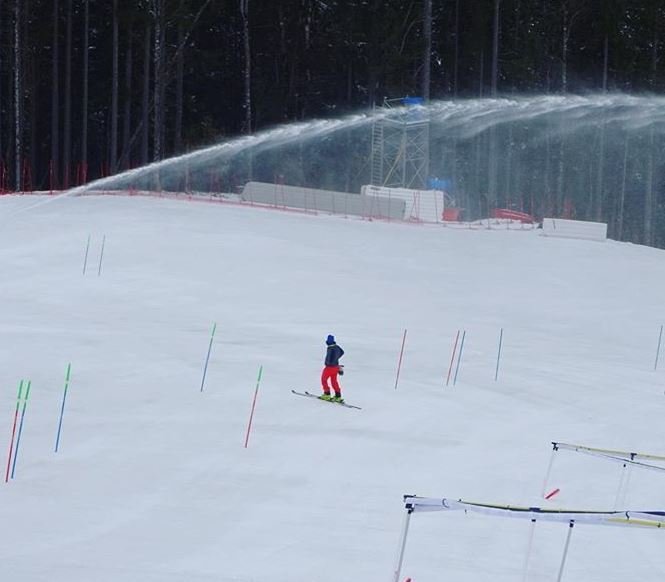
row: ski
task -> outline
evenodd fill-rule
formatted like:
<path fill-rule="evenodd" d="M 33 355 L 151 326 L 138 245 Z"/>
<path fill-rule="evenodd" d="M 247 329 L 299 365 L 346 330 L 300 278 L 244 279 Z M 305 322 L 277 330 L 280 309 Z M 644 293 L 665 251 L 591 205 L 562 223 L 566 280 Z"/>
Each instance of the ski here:
<path fill-rule="evenodd" d="M 323 402 L 327 402 L 341 406 L 355 409 L 362 410 L 362 408 L 345 402 L 337 402 L 324 400 L 320 398 L 316 395 L 308 392 L 307 391 L 301 392 L 291 389 L 292 393 L 298 395 L 307 397 L 314 398 Z"/>

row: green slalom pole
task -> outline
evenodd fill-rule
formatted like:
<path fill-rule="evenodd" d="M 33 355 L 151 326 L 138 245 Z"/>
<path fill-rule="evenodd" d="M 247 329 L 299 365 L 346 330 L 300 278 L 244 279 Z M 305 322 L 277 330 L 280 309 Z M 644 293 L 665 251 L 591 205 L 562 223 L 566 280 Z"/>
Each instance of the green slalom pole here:
<path fill-rule="evenodd" d="M 30 392 L 31 385 L 31 381 L 29 379 L 27 386 L 26 394 L 23 401 L 23 405 L 19 427 L 16 444 L 16 448 L 14 452 L 14 456 L 12 465 L 11 476 L 13 480 L 14 476 L 16 464 L 19 448 L 22 431 L 27 404 Z"/>
<path fill-rule="evenodd" d="M 71 363 L 69 363 L 67 368 L 66 375 L 63 397 L 61 408 L 56 440 L 55 447 L 55 452 L 58 452 L 63 418 L 66 399 L 70 378 L 71 367 Z"/>
<path fill-rule="evenodd" d="M 256 385 L 252 404 L 245 441 L 244 448 L 248 447 L 249 438 L 251 430 L 254 413 L 261 379 L 263 366 L 261 364 L 259 371 Z"/>

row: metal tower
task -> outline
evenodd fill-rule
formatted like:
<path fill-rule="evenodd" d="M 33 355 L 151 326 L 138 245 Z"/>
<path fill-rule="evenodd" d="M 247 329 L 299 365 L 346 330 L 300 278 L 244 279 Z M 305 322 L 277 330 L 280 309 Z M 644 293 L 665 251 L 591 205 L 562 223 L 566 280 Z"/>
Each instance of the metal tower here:
<path fill-rule="evenodd" d="M 385 115 L 380 116 L 372 126 L 371 183 L 377 186 L 426 189 L 429 175 L 429 144 L 430 122 L 427 110 L 422 107 L 423 98 L 406 98 L 385 100 L 381 109 L 385 110 Z"/>

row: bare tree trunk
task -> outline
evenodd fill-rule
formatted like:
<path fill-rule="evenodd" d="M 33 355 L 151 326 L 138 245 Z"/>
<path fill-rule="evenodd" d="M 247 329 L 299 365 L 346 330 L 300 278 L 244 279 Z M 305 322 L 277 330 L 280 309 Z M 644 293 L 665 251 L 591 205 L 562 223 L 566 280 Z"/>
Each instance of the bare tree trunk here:
<path fill-rule="evenodd" d="M 240 10 L 242 19 L 243 37 L 244 67 L 244 101 L 243 105 L 244 113 L 244 133 L 251 134 L 252 130 L 252 114 L 251 83 L 251 52 L 249 22 L 249 0 L 240 0 Z M 251 151 L 247 151 L 247 156 L 248 180 L 253 180 L 253 155 Z M 309 21 L 305 31 L 305 43 L 307 47 L 309 40 Z"/>
<path fill-rule="evenodd" d="M 54 0 L 53 21 L 52 52 L 52 73 L 51 96 L 51 160 L 53 176 L 51 187 L 57 188 L 59 184 L 59 118 L 59 17 L 59 0 Z"/>
<path fill-rule="evenodd" d="M 645 200 L 644 223 L 644 244 L 649 246 L 653 244 L 653 219 L 654 197 L 654 155 L 655 139 L 653 126 L 651 126 L 648 144 L 649 146 L 649 152 L 647 162 L 647 171 L 645 185 Z"/>
<path fill-rule="evenodd" d="M 249 0 L 240 0 L 240 10 L 242 18 L 243 36 L 244 62 L 244 106 L 243 104 L 245 118 L 244 123 L 244 133 L 251 134 L 252 130 L 251 71 L 251 54 L 249 24 Z"/>
<path fill-rule="evenodd" d="M 146 27 L 144 35 L 144 58 L 143 81 L 142 110 L 142 132 L 141 155 L 141 162 L 143 166 L 149 162 L 149 118 L 150 114 L 149 103 L 150 77 L 150 59 L 151 53 L 150 49 L 151 41 L 151 27 L 149 23 L 146 23 Z"/>
<path fill-rule="evenodd" d="M 654 26 L 652 47 L 651 62 L 651 79 L 650 79 L 652 88 L 655 88 L 657 72 L 658 58 L 659 35 L 658 18 L 657 12 L 654 16 Z"/>
<path fill-rule="evenodd" d="M 513 36 L 513 49 L 515 54 L 519 54 L 520 46 L 520 40 L 521 20 L 520 22 L 521 14 L 521 4 L 520 0 L 516 0 L 515 9 L 515 24 Z"/>
<path fill-rule="evenodd" d="M 87 181 L 88 138 L 88 111 L 89 89 L 89 0 L 84 0 L 84 30 L 83 53 L 83 65 L 82 112 L 81 156 L 81 161 L 83 174 L 82 178 Z"/>
<path fill-rule="evenodd" d="M 497 93 L 499 70 L 499 61 L 498 57 L 499 49 L 500 27 L 500 8 L 501 0 L 495 0 L 493 32 L 492 74 L 491 81 L 491 93 L 494 98 Z"/>
<path fill-rule="evenodd" d="M 567 67 L 568 45 L 568 41 L 569 37 L 567 19 L 564 21 L 562 39 L 562 75 L 561 84 L 563 94 L 567 93 Z"/>
<path fill-rule="evenodd" d="M 459 61 L 459 31 L 460 33 L 459 24 L 459 0 L 455 0 L 455 32 L 454 55 L 453 85 L 453 94 L 454 98 L 457 98 L 458 90 L 458 83 Z"/>
<path fill-rule="evenodd" d="M 376 104 L 377 93 L 378 85 L 381 54 L 380 39 L 381 34 L 379 24 L 381 4 L 381 0 L 372 0 L 369 7 L 370 25 L 368 55 L 368 86 L 367 91 L 368 101 L 367 105 L 372 109 Z"/>
<path fill-rule="evenodd" d="M 550 182 L 551 158 L 552 157 L 551 153 L 552 149 L 551 144 L 550 132 L 546 130 L 545 139 L 545 166 L 543 174 L 543 188 L 544 198 L 542 201 L 541 212 L 543 218 L 550 216 L 555 217 L 554 204 L 552 200 L 552 190 Z"/>
<path fill-rule="evenodd" d="M 308 56 L 311 52 L 312 48 L 311 39 L 311 35 L 313 16 L 313 5 L 315 0 L 303 0 L 303 4 L 305 8 L 304 25 L 304 56 L 303 60 L 305 81 L 307 86 L 312 83 L 311 64 L 311 60 Z M 298 106 L 300 113 L 300 118 L 303 119 L 306 117 L 306 109 L 309 103 L 308 99 L 304 98 L 299 100 L 300 102 Z M 252 174 L 250 165 L 250 178 Z"/>
<path fill-rule="evenodd" d="M 604 170 L 605 166 L 604 161 L 605 149 L 606 125 L 604 119 L 600 128 L 600 142 L 597 181 L 596 206 L 592 211 L 595 220 L 600 221 L 602 217 L 603 204 L 605 200 Z M 608 34 L 606 34 L 604 40 L 604 51 L 602 85 L 602 91 L 607 92 L 608 68 L 608 59 L 609 45 Z"/>
<path fill-rule="evenodd" d="M 562 93 L 567 93 L 568 89 L 568 59 L 570 35 L 575 21 L 582 12 L 583 8 L 581 5 L 571 15 L 568 4 L 569 0 L 561 0 L 562 22 L 562 50 L 561 59 L 562 63 L 561 80 Z"/>
<path fill-rule="evenodd" d="M 618 215 L 617 224 L 617 238 L 620 242 L 623 238 L 624 213 L 626 189 L 627 173 L 628 163 L 629 141 L 628 135 L 626 135 L 624 147 L 624 155 L 623 164 L 622 183 Z"/>
<path fill-rule="evenodd" d="M 545 121 L 547 129 L 545 136 L 545 148 L 546 152 L 544 178 L 545 201 L 543 203 L 543 217 L 548 215 L 552 217 L 556 217 L 555 208 L 555 203 L 553 199 L 552 173 L 551 169 L 553 165 L 552 158 L 552 153 L 553 149 L 551 136 L 550 125 L 548 121 Z M 546 91 L 548 94 L 551 90 L 551 73 L 549 62 L 546 69 Z"/>
<path fill-rule="evenodd" d="M 484 134 L 480 133 L 475 138 L 475 145 L 476 149 L 475 154 L 475 188 L 478 206 L 477 209 L 479 218 L 483 218 L 483 207 L 482 200 L 484 197 L 487 202 L 487 191 L 482 181 L 481 160 L 484 143 Z M 479 80 L 478 97 L 482 99 L 484 91 L 484 50 L 481 50 L 479 66 Z"/>
<path fill-rule="evenodd" d="M 64 91 L 65 102 L 64 113 L 63 168 L 63 177 L 65 189 L 70 186 L 71 146 L 71 91 L 72 69 L 72 0 L 68 0 L 67 7 L 66 38 L 65 84 Z"/>
<path fill-rule="evenodd" d="M 498 207 L 499 199 L 499 189 L 498 176 L 499 172 L 498 167 L 498 146 L 497 142 L 498 138 L 498 128 L 494 125 L 489 128 L 488 177 L 488 210 Z"/>
<path fill-rule="evenodd" d="M 654 151 L 656 140 L 653 124 L 651 125 L 649 134 L 647 166 L 647 171 L 645 187 L 644 236 L 644 244 L 651 246 L 654 241 L 654 204 L 655 200 L 654 183 L 655 168 Z M 650 84 L 655 89 L 657 71 L 658 55 L 658 44 L 659 40 L 658 31 L 658 16 L 656 11 L 653 16 L 654 29 L 651 56 L 651 73 Z"/>
<path fill-rule="evenodd" d="M 609 51 L 609 35 L 606 33 L 604 41 L 604 54 L 603 65 L 602 88 L 603 92 L 607 92 L 608 78 L 608 73 Z"/>
<path fill-rule="evenodd" d="M 498 200 L 498 177 L 497 140 L 497 130 L 495 126 L 489 128 L 489 148 L 488 181 L 488 211 L 497 206 Z M 491 87 L 491 96 L 496 98 L 497 92 L 499 70 L 498 59 L 500 28 L 500 8 L 501 0 L 495 0 L 494 7 L 493 33 L 492 54 Z"/>
<path fill-rule="evenodd" d="M 561 216 L 560 213 L 563 206 L 563 201 L 565 196 L 564 191 L 565 161 L 565 138 L 562 133 L 559 140 L 558 168 L 557 181 L 557 190 L 555 204 L 555 208 L 556 216 Z"/>
<path fill-rule="evenodd" d="M 184 39 L 184 30 L 182 20 L 178 19 L 178 51 L 176 57 L 176 100 L 175 123 L 174 148 L 175 153 L 178 154 L 182 151 L 182 130 L 183 120 L 184 98 L 184 62 L 183 51 L 179 48 L 183 45 Z M 184 0 L 180 0 L 180 13 L 184 13 Z"/>
<path fill-rule="evenodd" d="M 354 83 L 354 72 L 353 63 L 350 58 L 347 62 L 348 66 L 347 71 L 347 89 L 346 94 L 347 106 L 352 103 Z"/>
<path fill-rule="evenodd" d="M 164 74 L 165 30 L 164 0 L 153 0 L 155 28 L 154 49 L 153 60 L 154 58 L 154 94 L 153 101 L 154 105 L 153 130 L 153 161 L 158 161 L 162 159 L 163 155 L 164 108 L 165 82 Z"/>
<path fill-rule="evenodd" d="M 3 121 L 2 113 L 3 105 L 2 81 L 0 77 L 0 172 L 2 172 L 3 144 L 2 119 Z M 2 4 L 2 0 L 0 0 L 0 30 L 2 30 Z M 0 50 L 0 72 L 2 69 L 2 55 Z M 1 183 L 1 177 L 0 179 L 0 188 L 4 188 L 4 184 Z"/>
<path fill-rule="evenodd" d="M 571 15 L 568 6 L 568 0 L 561 0 L 562 14 L 562 52 L 561 89 L 563 94 L 566 94 L 568 90 L 568 63 L 569 43 L 571 31 L 574 21 L 581 12 L 581 9 Z M 565 152 L 565 135 L 562 130 L 559 142 L 558 173 L 557 180 L 557 195 L 556 199 L 557 211 L 561 210 L 564 199 Z"/>
<path fill-rule="evenodd" d="M 508 142 L 505 147 L 504 153 L 502 157 L 505 156 L 505 172 L 504 189 L 505 195 L 509 198 L 504 202 L 513 202 L 513 193 L 517 190 L 513 190 L 513 140 L 514 124 L 511 123 L 508 128 Z"/>
<path fill-rule="evenodd" d="M 562 92 L 567 93 L 567 66 L 568 48 L 569 32 L 568 11 L 567 0 L 562 0 L 561 4 L 562 10 L 562 59 L 561 82 Z"/>
<path fill-rule="evenodd" d="M 431 64 L 432 42 L 432 0 L 423 0 L 424 6 L 423 5 L 424 43 L 423 65 L 422 88 L 422 96 L 426 102 L 430 100 L 431 78 Z"/>
<path fill-rule="evenodd" d="M 14 106 L 15 116 L 14 139 L 15 154 L 14 158 L 15 166 L 15 189 L 17 192 L 21 190 L 21 161 L 23 145 L 22 142 L 22 80 L 21 76 L 22 58 L 22 47 L 21 43 L 22 39 L 20 32 L 21 18 L 21 6 L 22 0 L 15 0 L 14 15 L 14 54 L 15 58 L 14 65 Z"/>
<path fill-rule="evenodd" d="M 37 132 L 39 124 L 39 111 L 38 107 L 39 99 L 39 84 L 37 81 L 37 70 L 36 57 L 34 51 L 29 50 L 26 55 L 28 65 L 24 68 L 27 74 L 27 80 L 23 82 L 28 99 L 29 113 L 29 129 L 30 133 L 29 150 L 29 167 L 30 173 L 29 177 L 30 181 L 28 187 L 32 188 L 34 186 L 32 180 L 32 171 L 36 167 L 38 147 Z M 31 4 L 30 0 L 25 0 L 24 7 L 24 37 L 23 41 L 24 45 L 30 46 L 30 42 L 29 33 L 31 29 L 30 24 Z"/>
<path fill-rule="evenodd" d="M 602 217 L 602 211 L 605 195 L 604 174 L 605 162 L 604 158 L 605 154 L 606 126 L 604 119 L 600 127 L 600 132 L 598 160 L 597 183 L 595 201 L 591 209 L 591 216 L 595 221 L 600 221 Z"/>
<path fill-rule="evenodd" d="M 111 173 L 115 173 L 117 162 L 118 140 L 118 96 L 119 74 L 119 50 L 118 46 L 119 42 L 118 35 L 118 0 L 113 0 L 112 9 L 112 76 L 111 99 L 111 116 L 110 123 L 111 127 L 110 144 L 110 167 Z"/>
<path fill-rule="evenodd" d="M 650 128 L 648 147 L 647 174 L 645 188 L 644 237 L 644 243 L 649 246 L 653 245 L 654 239 L 654 219 L 655 193 L 654 189 L 655 179 L 655 151 L 656 138 L 653 123 Z M 650 83 L 653 89 L 655 87 L 656 81 L 658 57 L 658 41 L 659 43 L 657 14 L 654 14 L 653 20 L 654 26 L 652 48 L 651 76 Z"/>
<path fill-rule="evenodd" d="M 132 27 L 130 23 L 128 28 L 127 47 L 125 57 L 124 103 L 123 120 L 123 142 L 121 160 L 121 164 L 125 170 L 131 166 L 130 143 L 131 145 L 131 125 L 132 95 L 131 91 L 132 85 L 132 60 L 133 56 L 132 43 Z"/>

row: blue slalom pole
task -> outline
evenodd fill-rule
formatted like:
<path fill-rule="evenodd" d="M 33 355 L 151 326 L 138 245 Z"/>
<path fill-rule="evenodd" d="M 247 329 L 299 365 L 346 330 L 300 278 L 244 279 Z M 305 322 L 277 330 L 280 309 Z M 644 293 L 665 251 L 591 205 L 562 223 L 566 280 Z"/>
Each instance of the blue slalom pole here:
<path fill-rule="evenodd" d="M 500 334 L 498 350 L 496 367 L 495 374 L 495 381 L 497 381 L 498 377 L 500 360 L 502 347 L 503 327 L 502 329 L 501 327 Z"/>
<path fill-rule="evenodd" d="M 28 381 L 26 393 L 23 403 L 23 405 L 19 427 L 13 461 L 11 475 L 12 480 L 14 477 L 16 462 L 18 454 L 20 442 L 26 409 L 30 391 L 31 381 Z"/>
<path fill-rule="evenodd" d="M 66 399 L 70 378 L 71 364 L 69 362 L 67 369 L 64 390 L 62 403 L 61 408 L 59 421 L 55 446 L 55 452 L 58 452 L 59 447 L 59 443 L 63 418 Z"/>
<path fill-rule="evenodd" d="M 90 245 L 91 240 L 91 236 L 89 233 L 87 240 L 86 248 L 84 257 L 83 270 L 83 275 L 85 275 L 86 271 L 87 264 Z"/>
<path fill-rule="evenodd" d="M 103 255 L 104 257 L 105 239 L 106 237 L 104 233 L 103 237 L 101 249 L 100 254 L 98 269 L 98 276 L 102 275 L 101 274 L 102 268 Z"/>
<path fill-rule="evenodd" d="M 454 376 L 453 381 L 453 385 L 455 385 L 457 380 L 458 373 L 462 356 L 465 338 L 466 331 L 464 329 L 461 341 L 459 354 L 458 357 Z"/>
<path fill-rule="evenodd" d="M 660 351 L 663 332 L 663 325 L 661 325 L 660 328 L 657 350 L 654 367 L 654 372 L 657 368 L 657 367 L 659 359 L 659 353 Z"/>
<path fill-rule="evenodd" d="M 201 385 L 200 392 L 203 392 L 206 375 L 213 342 L 216 329 L 216 323 L 214 323 L 212 330 L 209 346 L 204 366 Z"/>

